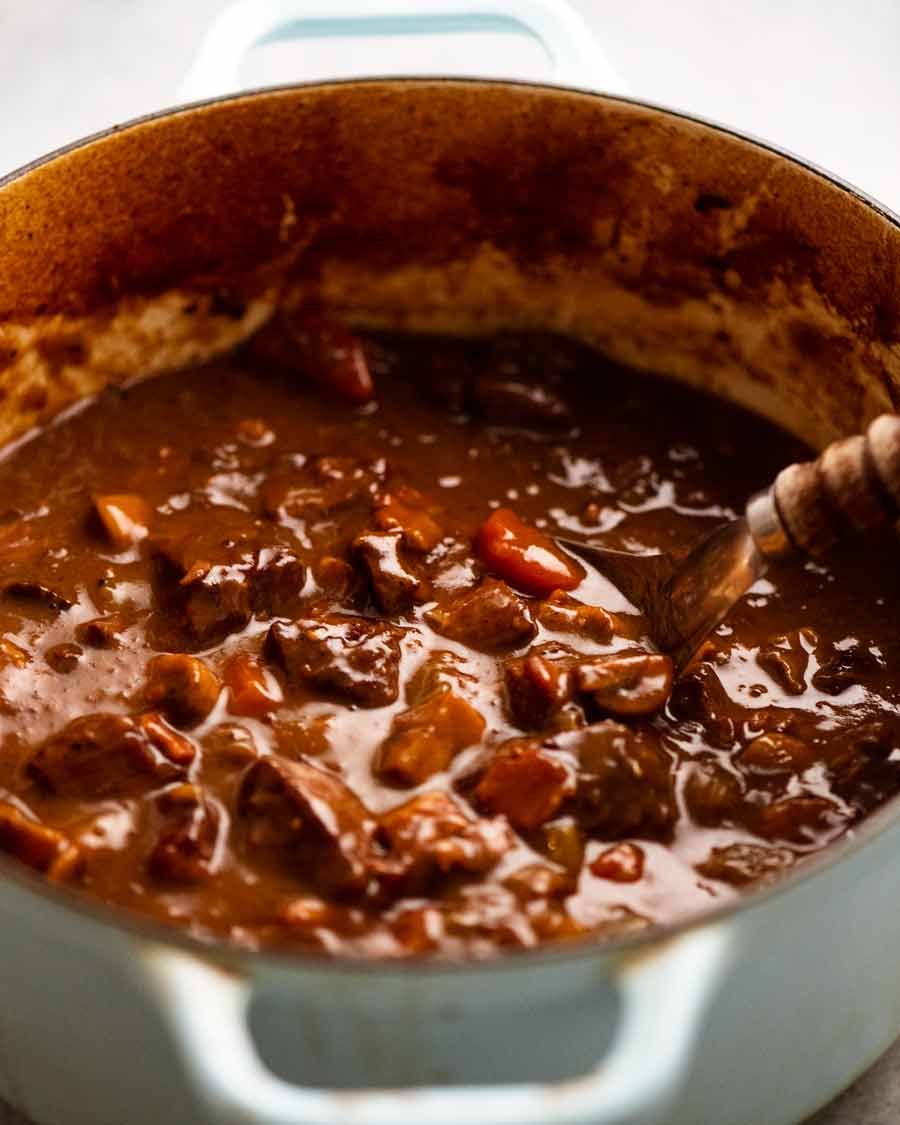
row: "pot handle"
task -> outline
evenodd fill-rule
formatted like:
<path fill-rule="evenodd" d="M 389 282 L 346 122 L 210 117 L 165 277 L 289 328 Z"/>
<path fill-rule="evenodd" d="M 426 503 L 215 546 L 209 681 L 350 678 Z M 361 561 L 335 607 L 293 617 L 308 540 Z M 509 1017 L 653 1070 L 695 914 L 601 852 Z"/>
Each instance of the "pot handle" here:
<path fill-rule="evenodd" d="M 254 46 L 278 40 L 365 36 L 371 38 L 402 34 L 473 32 L 514 32 L 535 38 L 549 57 L 556 81 L 585 89 L 624 93 L 626 86 L 600 50 L 589 26 L 565 0 L 238 0 L 223 11 L 210 26 L 179 89 L 179 101 L 189 102 L 235 92 L 241 88 L 239 73 L 242 60 Z"/>
<path fill-rule="evenodd" d="M 622 956 L 613 969 L 621 1004 L 619 1022 L 611 1047 L 592 1072 L 582 1078 L 555 1083 L 340 1091 L 295 1086 L 271 1073 L 260 1060 L 246 1021 L 254 983 L 188 953 L 160 947 L 148 948 L 139 962 L 144 980 L 167 1022 L 196 1095 L 216 1125 L 422 1125 L 460 1125 L 461 1121 L 479 1125 L 657 1125 L 686 1080 L 707 1007 L 722 976 L 731 963 L 735 942 L 732 931 L 719 923 Z"/>

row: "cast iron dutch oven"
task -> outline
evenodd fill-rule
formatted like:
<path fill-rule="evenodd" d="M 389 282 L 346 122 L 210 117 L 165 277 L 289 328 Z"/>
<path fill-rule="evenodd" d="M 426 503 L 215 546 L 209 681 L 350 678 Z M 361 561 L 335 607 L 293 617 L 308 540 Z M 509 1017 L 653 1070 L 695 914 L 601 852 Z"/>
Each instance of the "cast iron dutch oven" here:
<path fill-rule="evenodd" d="M 754 408 L 819 446 L 900 405 L 900 234 L 896 217 L 847 186 L 789 156 L 717 127 L 651 106 L 566 88 L 468 80 L 374 80 L 282 88 L 226 97 L 140 120 L 41 160 L 0 183 L 0 440 L 5 442 L 107 382 L 185 365 L 231 347 L 257 329 L 287 292 L 316 293 L 356 324 L 473 333 L 540 327 L 575 335 L 630 366 L 666 373 Z M 669 1121 L 687 1125 L 776 1125 L 796 1120 L 830 1098 L 879 1054 L 900 1029 L 900 863 L 900 810 L 895 803 L 868 820 L 856 833 L 776 886 L 718 911 L 626 941 L 523 953 L 487 963 L 394 965 L 238 952 L 211 947 L 75 900 L 4 864 L 0 897 L 0 1094 L 43 1125 L 140 1125 L 256 1122 L 262 1125 L 548 1125 Z M 223 23 L 194 74 L 201 83 L 217 52 L 242 50 L 274 13 L 260 4 L 245 35 Z M 551 3 L 492 3 L 495 18 L 510 20 L 515 10 L 548 39 L 565 24 Z M 584 53 L 557 35 L 550 47 L 573 63 Z M 446 8 L 460 19 L 474 7 L 461 1 Z"/>

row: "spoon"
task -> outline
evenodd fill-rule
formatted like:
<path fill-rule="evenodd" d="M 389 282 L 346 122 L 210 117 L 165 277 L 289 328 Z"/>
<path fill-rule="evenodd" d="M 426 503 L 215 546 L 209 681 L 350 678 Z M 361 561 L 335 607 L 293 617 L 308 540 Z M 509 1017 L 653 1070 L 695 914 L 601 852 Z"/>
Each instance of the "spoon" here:
<path fill-rule="evenodd" d="M 743 517 L 719 526 L 695 545 L 685 557 L 671 554 L 639 555 L 557 537 L 556 542 L 593 565 L 618 588 L 627 599 L 647 617 L 653 642 L 672 657 L 677 675 L 685 669 L 702 644 L 740 598 L 766 572 L 770 564 L 802 560 L 804 556 L 820 557 L 851 536 L 897 520 L 900 515 L 900 415 L 884 414 L 874 420 L 865 433 L 833 442 L 815 461 L 794 464 L 781 471 L 772 485 L 749 498 Z"/>

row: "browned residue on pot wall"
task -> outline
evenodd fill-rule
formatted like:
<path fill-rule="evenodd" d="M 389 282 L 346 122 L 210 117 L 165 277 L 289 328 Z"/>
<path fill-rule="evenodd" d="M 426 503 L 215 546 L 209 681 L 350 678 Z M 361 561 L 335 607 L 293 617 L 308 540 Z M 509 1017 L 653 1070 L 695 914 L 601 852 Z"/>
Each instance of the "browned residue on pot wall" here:
<path fill-rule="evenodd" d="M 108 363 L 111 303 L 129 295 L 134 320 L 154 293 L 226 291 L 236 304 L 291 276 L 303 292 L 321 292 L 362 323 L 461 331 L 544 326 L 581 336 L 621 361 L 699 382 L 768 413 L 818 444 L 893 404 L 900 363 L 900 239 L 894 224 L 838 186 L 761 147 L 659 111 L 592 96 L 501 84 L 397 81 L 343 84 L 253 95 L 145 122 L 81 147 L 10 181 L 0 192 L 0 331 L 6 368 L 0 384 L 8 395 L 23 380 L 43 384 L 59 373 L 64 388 L 49 391 L 45 413 L 124 371 L 167 337 L 159 316 L 153 340 L 119 320 L 114 327 L 116 362 Z M 35 353 L 35 340 L 49 331 L 82 338 L 71 355 Z M 226 325 L 205 341 L 212 351 L 231 344 L 251 323 Z M 6 416 L 1 431 L 8 435 L 23 422 Z"/>

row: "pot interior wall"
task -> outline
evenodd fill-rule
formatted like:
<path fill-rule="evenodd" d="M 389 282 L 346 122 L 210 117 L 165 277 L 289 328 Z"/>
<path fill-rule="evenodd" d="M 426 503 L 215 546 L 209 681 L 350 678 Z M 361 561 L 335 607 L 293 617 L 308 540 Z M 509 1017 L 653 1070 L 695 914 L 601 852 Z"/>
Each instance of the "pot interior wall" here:
<path fill-rule="evenodd" d="M 485 332 L 503 328 L 552 328 L 579 336 L 628 365 L 663 371 L 752 406 L 818 445 L 900 402 L 900 234 L 892 219 L 807 168 L 747 141 L 657 110 L 594 96 L 540 88 L 475 82 L 384 80 L 264 92 L 147 120 L 75 148 L 8 180 L 0 189 L 0 441 L 7 440 L 106 382 L 177 367 L 232 346 L 263 322 L 277 302 L 323 296 L 356 322 L 439 331 Z"/>

